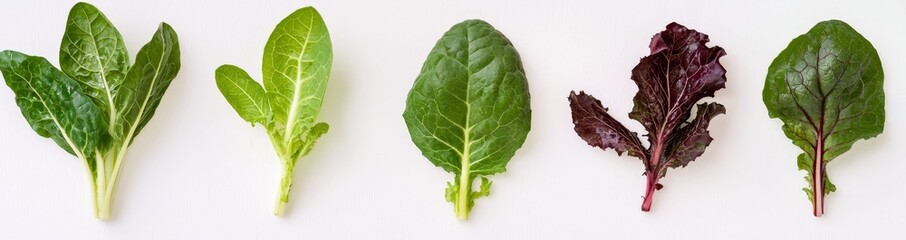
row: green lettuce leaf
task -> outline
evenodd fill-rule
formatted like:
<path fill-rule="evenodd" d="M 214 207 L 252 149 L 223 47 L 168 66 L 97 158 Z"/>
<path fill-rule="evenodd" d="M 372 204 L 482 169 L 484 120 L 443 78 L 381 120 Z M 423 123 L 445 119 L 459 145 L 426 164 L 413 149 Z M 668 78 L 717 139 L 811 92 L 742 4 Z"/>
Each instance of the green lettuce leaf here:
<path fill-rule="evenodd" d="M 263 124 L 267 123 L 271 111 L 266 92 L 260 84 L 252 79 L 244 70 L 232 65 L 224 65 L 215 70 L 215 76 L 217 87 L 221 91 L 228 102 L 237 112 L 243 119 L 251 123 L 258 123 Z"/>
<path fill-rule="evenodd" d="M 224 65 L 218 68 L 215 73 L 216 84 L 228 102 L 243 119 L 251 123 L 259 123 L 265 126 L 275 149 L 282 162 L 283 176 L 274 215 L 282 215 L 288 202 L 293 173 L 297 160 L 310 152 L 314 144 L 329 128 L 328 124 L 316 122 L 324 97 L 332 63 L 332 47 L 327 27 L 320 14 L 313 7 L 305 7 L 294 12 L 280 22 L 273 31 L 265 46 L 263 64 L 263 87 L 251 78 L 244 70 L 232 65 Z"/>

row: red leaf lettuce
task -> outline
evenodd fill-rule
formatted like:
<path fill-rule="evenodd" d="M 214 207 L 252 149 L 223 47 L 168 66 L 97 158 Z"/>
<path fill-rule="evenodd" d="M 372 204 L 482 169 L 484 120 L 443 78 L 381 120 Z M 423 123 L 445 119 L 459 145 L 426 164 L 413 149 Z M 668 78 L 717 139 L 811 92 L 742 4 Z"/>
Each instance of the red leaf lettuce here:
<path fill-rule="evenodd" d="M 675 23 L 667 25 L 666 30 L 654 35 L 649 46 L 651 54 L 641 59 L 639 63 L 632 71 L 632 79 L 637 85 L 639 90 L 634 98 L 634 107 L 629 117 L 641 123 L 647 132 L 648 147 L 643 146 L 637 134 L 629 130 L 610 115 L 600 101 L 588 94 L 571 92 L 569 98 L 575 130 L 580 137 L 592 146 L 604 149 L 612 148 L 620 155 L 625 152 L 643 161 L 647 180 L 647 187 L 642 209 L 649 212 L 655 191 L 661 189 L 660 178 L 664 177 L 668 168 L 684 167 L 701 155 L 712 140 L 707 128 L 711 119 L 717 115 L 725 113 L 724 105 L 716 103 L 703 103 L 697 105 L 695 117 L 690 120 L 694 104 L 705 97 L 714 97 L 714 92 L 725 87 L 725 70 L 718 60 L 727 53 L 719 46 L 709 47 L 705 45 L 709 40 L 708 36 Z"/>

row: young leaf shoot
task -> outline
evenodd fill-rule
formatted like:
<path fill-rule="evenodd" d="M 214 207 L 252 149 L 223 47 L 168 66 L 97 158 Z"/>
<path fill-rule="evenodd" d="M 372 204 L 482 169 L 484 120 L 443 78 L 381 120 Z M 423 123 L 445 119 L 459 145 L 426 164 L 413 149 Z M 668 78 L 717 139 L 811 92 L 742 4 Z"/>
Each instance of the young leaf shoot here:
<path fill-rule="evenodd" d="M 274 212 L 275 215 L 282 215 L 288 202 L 292 181 L 293 171 L 298 160 L 308 154 L 317 140 L 328 131 L 328 124 L 316 121 L 321 107 L 328 80 L 332 62 L 332 46 L 326 25 L 318 11 L 311 7 L 306 7 L 295 11 L 279 23 L 270 36 L 264 49 L 263 72 L 263 86 L 251 78 L 244 70 L 232 65 L 224 65 L 218 68 L 215 73 L 216 85 L 229 103 L 243 119 L 253 124 L 260 124 L 267 130 L 274 148 L 281 162 L 283 174 Z"/>

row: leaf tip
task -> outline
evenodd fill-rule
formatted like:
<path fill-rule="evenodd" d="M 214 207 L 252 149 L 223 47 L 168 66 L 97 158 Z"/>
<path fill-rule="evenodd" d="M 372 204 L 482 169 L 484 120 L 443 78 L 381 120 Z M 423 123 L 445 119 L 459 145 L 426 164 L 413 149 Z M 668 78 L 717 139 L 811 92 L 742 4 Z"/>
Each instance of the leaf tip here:
<path fill-rule="evenodd" d="M 79 2 L 75 4 L 74 4 L 72 8 L 71 8 L 72 10 L 81 9 L 83 8 L 88 9 L 97 10 L 97 8 L 91 4 L 86 2 Z"/>

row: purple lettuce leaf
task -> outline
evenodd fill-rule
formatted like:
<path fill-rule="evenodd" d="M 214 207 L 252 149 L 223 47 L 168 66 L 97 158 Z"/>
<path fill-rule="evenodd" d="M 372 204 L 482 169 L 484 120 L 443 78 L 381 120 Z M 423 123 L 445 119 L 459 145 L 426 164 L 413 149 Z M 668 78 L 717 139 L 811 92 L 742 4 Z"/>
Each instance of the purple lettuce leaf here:
<path fill-rule="evenodd" d="M 576 133 L 590 145 L 605 150 L 609 148 L 614 149 L 620 156 L 624 152 L 628 151 L 630 156 L 633 156 L 643 160 L 647 158 L 646 152 L 640 141 L 636 132 L 630 131 L 607 113 L 608 109 L 603 107 L 600 101 L 591 96 L 581 91 L 578 95 L 574 92 L 571 92 L 569 98 Z"/>
<path fill-rule="evenodd" d="M 590 145 L 604 149 L 612 148 L 619 153 L 626 152 L 642 160 L 645 166 L 645 175 L 648 180 L 646 194 L 641 210 L 648 211 L 652 202 L 654 192 L 663 186 L 658 182 L 660 178 L 664 177 L 668 168 L 684 167 L 701 155 L 713 139 L 707 129 L 711 119 L 726 112 L 724 106 L 717 103 L 702 103 L 697 106 L 695 117 L 690 120 L 693 108 L 702 98 L 714 96 L 714 92 L 725 87 L 726 71 L 718 60 L 727 53 L 719 46 L 707 47 L 708 36 L 675 23 L 671 23 L 661 32 L 653 37 L 649 46 L 651 54 L 641 59 L 639 63 L 632 71 L 632 78 L 639 90 L 634 98 L 635 105 L 629 117 L 641 123 L 647 132 L 648 148 L 643 147 L 636 133 L 630 131 L 607 113 L 607 109 L 595 98 L 582 92 L 577 95 L 573 91 L 569 98 L 575 130 L 580 137 Z"/>

